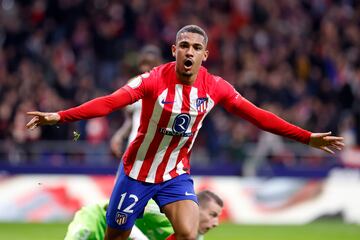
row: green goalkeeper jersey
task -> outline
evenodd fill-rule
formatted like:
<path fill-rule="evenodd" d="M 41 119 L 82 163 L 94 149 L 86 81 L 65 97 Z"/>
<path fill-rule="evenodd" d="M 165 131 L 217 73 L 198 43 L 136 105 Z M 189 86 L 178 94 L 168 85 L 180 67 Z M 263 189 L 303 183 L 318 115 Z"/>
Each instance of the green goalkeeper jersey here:
<path fill-rule="evenodd" d="M 106 226 L 106 209 L 109 202 L 104 202 L 95 204 L 82 207 L 79 211 L 76 212 L 74 217 L 71 223 L 69 224 L 67 232 L 64 240 L 97 240 L 104 239 L 104 237 Z"/>
<path fill-rule="evenodd" d="M 85 206 L 76 213 L 73 220 L 69 225 L 65 240 L 103 240 L 106 227 L 106 209 L 109 202 L 104 202 L 102 203 Z M 137 220 L 135 224 L 150 240 L 165 240 L 173 231 L 171 224 L 164 214 L 161 213 L 155 201 L 150 200 L 145 209 L 143 218 Z"/>
<path fill-rule="evenodd" d="M 174 232 L 172 226 L 170 222 L 164 214 L 160 212 L 160 210 L 158 206 L 154 200 L 150 200 L 145 208 L 143 218 L 140 218 L 136 220 L 135 224 L 144 234 L 146 236 L 151 240 L 165 240 L 168 236 Z"/>

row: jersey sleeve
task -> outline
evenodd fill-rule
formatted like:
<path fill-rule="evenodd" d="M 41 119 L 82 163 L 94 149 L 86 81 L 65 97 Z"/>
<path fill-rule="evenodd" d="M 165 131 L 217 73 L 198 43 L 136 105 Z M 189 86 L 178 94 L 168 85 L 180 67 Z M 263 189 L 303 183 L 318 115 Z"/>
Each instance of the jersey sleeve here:
<path fill-rule="evenodd" d="M 70 122 L 104 116 L 131 103 L 132 103 L 130 94 L 123 87 L 118 90 L 112 94 L 101 97 L 99 97 L 84 103 L 79 106 L 57 112 L 60 116 L 60 122 Z"/>
<path fill-rule="evenodd" d="M 141 99 L 154 92 L 155 91 L 151 91 L 155 88 L 156 82 L 152 80 L 156 77 L 157 72 L 153 70 L 149 73 L 145 73 L 136 77 L 132 79 L 124 86 L 113 93 L 109 95 L 93 99 L 79 106 L 58 112 L 60 116 L 60 122 L 70 122 L 104 116 L 107 115 L 116 110 L 124 107 Z"/>
<path fill-rule="evenodd" d="M 242 96 L 236 90 L 233 86 L 226 81 L 220 77 L 214 76 L 215 83 L 214 86 L 214 97 L 219 104 L 226 108 L 229 106 L 234 99 L 242 99 Z"/>
<path fill-rule="evenodd" d="M 127 90 L 123 87 L 112 93 L 112 94 L 96 98 L 85 103 L 79 106 L 58 112 L 60 116 L 60 122 L 70 122 L 98 117 L 104 116 L 133 102 L 131 96 Z"/>
<path fill-rule="evenodd" d="M 310 140 L 311 132 L 308 131 L 289 123 L 281 118 L 272 113 L 257 107 L 246 99 L 241 96 L 228 82 L 219 77 L 215 77 L 216 87 L 216 97 L 218 98 L 218 102 L 229 112 L 234 114 L 252 123 L 258 127 L 263 130 L 295 140 L 305 144 L 308 144 Z"/>
<path fill-rule="evenodd" d="M 154 69 L 149 72 L 144 73 L 134 78 L 130 79 L 126 85 L 125 84 L 124 89 L 128 92 L 131 97 L 131 102 L 135 102 L 141 99 L 154 93 L 155 92 L 157 81 L 156 83 L 157 76 L 158 74 L 156 69 Z"/>
<path fill-rule="evenodd" d="M 309 143 L 311 135 L 311 132 L 307 131 L 286 121 L 274 114 L 270 112 L 257 107 L 246 99 L 244 98 L 236 98 L 236 97 L 226 104 L 225 107 L 228 111 L 249 121 L 258 127 L 263 130 L 295 140 L 305 144 Z"/>

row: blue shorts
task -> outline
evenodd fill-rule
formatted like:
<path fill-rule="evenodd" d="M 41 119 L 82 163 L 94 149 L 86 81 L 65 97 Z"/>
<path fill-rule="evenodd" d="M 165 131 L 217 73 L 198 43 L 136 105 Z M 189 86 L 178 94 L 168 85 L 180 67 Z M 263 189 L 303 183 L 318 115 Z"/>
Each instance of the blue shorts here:
<path fill-rule="evenodd" d="M 144 209 L 150 199 L 153 198 L 160 208 L 167 204 L 181 200 L 191 200 L 199 204 L 194 190 L 193 181 L 188 174 L 183 174 L 168 181 L 156 184 L 143 182 L 131 178 L 126 175 L 122 165 L 119 169 L 117 178 L 110 200 L 106 215 L 107 225 L 113 228 L 121 230 L 130 230 L 134 224 L 137 218 L 141 218 L 143 215 Z"/>

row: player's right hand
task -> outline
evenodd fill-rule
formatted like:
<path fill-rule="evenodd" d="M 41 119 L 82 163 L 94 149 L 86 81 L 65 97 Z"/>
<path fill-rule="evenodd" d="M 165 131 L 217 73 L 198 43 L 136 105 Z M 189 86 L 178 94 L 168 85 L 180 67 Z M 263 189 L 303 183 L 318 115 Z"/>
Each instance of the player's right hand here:
<path fill-rule="evenodd" d="M 54 113 L 46 112 L 42 112 L 34 111 L 32 112 L 27 112 L 27 115 L 33 116 L 33 118 L 26 124 L 26 128 L 32 130 L 39 126 L 46 125 L 53 125 L 59 122 L 60 118 L 60 116 L 58 113 L 52 112 Z"/>

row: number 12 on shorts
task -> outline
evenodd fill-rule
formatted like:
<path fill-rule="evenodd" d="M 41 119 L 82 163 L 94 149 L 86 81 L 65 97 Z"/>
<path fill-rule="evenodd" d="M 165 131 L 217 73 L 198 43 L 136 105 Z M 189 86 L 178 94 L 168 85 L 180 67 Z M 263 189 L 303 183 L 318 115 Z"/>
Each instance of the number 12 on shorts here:
<path fill-rule="evenodd" d="M 127 213 L 133 213 L 133 209 L 132 209 L 134 206 L 138 201 L 138 197 L 136 195 L 132 194 L 129 195 L 128 198 L 134 200 L 126 207 L 127 206 L 123 206 L 125 207 L 122 211 L 121 209 L 125 199 L 127 195 L 127 192 L 121 194 L 121 196 L 117 209 L 120 211 Z M 130 199 L 129 201 L 131 201 Z"/>

